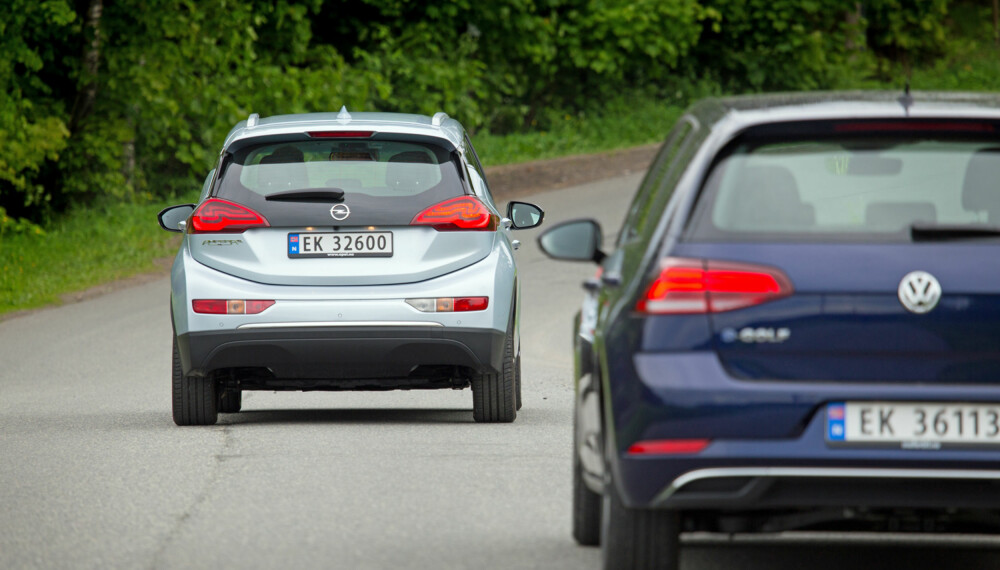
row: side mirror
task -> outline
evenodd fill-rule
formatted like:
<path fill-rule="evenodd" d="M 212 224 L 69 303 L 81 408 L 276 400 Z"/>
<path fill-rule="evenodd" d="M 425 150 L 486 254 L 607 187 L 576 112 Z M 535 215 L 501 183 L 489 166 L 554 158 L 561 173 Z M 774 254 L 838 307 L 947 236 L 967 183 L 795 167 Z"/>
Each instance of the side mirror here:
<path fill-rule="evenodd" d="M 182 232 L 187 220 L 196 208 L 195 204 L 184 204 L 169 207 L 159 212 L 157 217 L 160 227 L 168 231 L 175 232 Z"/>
<path fill-rule="evenodd" d="M 513 229 L 527 229 L 539 226 L 542 222 L 544 218 L 544 213 L 539 207 L 529 203 L 513 201 L 508 204 L 506 217 L 511 220 Z"/>
<path fill-rule="evenodd" d="M 564 222 L 556 225 L 542 233 L 538 238 L 538 244 L 543 252 L 554 259 L 572 261 L 593 261 L 599 263 L 606 256 L 600 248 L 603 238 L 600 226 L 594 219 L 581 219 Z"/>

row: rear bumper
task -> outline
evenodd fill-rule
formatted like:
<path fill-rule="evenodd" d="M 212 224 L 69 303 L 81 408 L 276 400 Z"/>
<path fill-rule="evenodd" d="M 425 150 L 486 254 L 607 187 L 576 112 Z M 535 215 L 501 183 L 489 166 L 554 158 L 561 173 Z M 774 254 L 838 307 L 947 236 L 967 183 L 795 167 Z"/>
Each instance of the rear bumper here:
<path fill-rule="evenodd" d="M 187 375 L 205 375 L 215 370 L 229 368 L 267 368 L 276 379 L 405 379 L 418 366 L 461 366 L 481 373 L 501 370 L 505 334 L 500 331 L 434 326 L 333 326 L 329 327 L 274 327 L 186 333 L 178 335 L 178 345 L 183 369 Z"/>
<path fill-rule="evenodd" d="M 654 499 L 652 506 L 684 510 L 689 508 L 721 510 L 775 509 L 801 507 L 842 507 L 947 509 L 1000 509 L 1000 470 L 915 469 L 771 467 L 732 467 L 691 471 L 677 479 Z"/>
<path fill-rule="evenodd" d="M 826 403 L 841 401 L 899 401 L 1000 402 L 1000 386 L 912 385 L 867 383 L 744 381 L 729 377 L 712 352 L 637 354 L 631 362 L 632 379 L 623 367 L 605 393 L 610 394 L 616 450 L 611 466 L 623 502 L 632 507 L 739 510 L 821 506 L 928 508 L 958 507 L 1000 509 L 1000 448 L 968 448 L 918 449 L 833 445 L 826 441 Z M 635 441 L 659 439 L 708 439 L 711 443 L 700 453 L 663 455 L 629 455 L 625 450 Z"/>

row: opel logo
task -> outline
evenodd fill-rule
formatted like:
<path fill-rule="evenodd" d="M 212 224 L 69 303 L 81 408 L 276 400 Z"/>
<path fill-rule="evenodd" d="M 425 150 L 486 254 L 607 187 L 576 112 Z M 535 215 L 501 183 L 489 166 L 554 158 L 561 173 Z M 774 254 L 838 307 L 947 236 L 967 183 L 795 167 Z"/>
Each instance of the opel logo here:
<path fill-rule="evenodd" d="M 941 298 L 942 292 L 940 284 L 934 276 L 924 271 L 914 271 L 903 277 L 898 289 L 898 296 L 903 306 L 912 313 L 923 314 L 935 308 Z"/>
<path fill-rule="evenodd" d="M 350 215 L 350 211 L 349 207 L 345 204 L 340 203 L 332 206 L 330 210 L 330 214 L 335 220 L 340 221 L 344 220 Z"/>

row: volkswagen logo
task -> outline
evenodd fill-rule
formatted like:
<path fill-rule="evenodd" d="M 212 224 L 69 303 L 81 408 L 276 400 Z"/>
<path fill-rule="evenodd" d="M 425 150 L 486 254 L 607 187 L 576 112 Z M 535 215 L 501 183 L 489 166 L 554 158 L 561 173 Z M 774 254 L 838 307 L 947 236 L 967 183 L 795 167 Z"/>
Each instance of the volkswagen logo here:
<path fill-rule="evenodd" d="M 350 211 L 349 207 L 345 204 L 340 203 L 332 206 L 330 210 L 330 214 L 335 220 L 340 221 L 344 220 L 350 215 Z"/>
<path fill-rule="evenodd" d="M 913 271 L 902 278 L 898 290 L 898 296 L 903 306 L 912 313 L 923 314 L 935 308 L 941 298 L 942 292 L 940 284 L 934 276 L 924 271 Z"/>

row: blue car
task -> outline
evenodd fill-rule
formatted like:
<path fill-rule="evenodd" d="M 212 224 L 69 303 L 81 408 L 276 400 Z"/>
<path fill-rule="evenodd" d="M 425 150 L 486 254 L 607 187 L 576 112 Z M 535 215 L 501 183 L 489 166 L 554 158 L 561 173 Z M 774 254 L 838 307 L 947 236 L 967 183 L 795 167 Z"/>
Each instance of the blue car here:
<path fill-rule="evenodd" d="M 581 545 L 602 545 L 605 568 L 677 568 L 680 532 L 764 532 L 803 529 L 996 531 L 1000 512 L 1000 96 L 908 93 L 821 93 L 708 99 L 693 106 L 672 129 L 634 198 L 615 244 L 605 252 L 598 222 L 572 219 L 541 234 L 539 246 L 554 259 L 598 262 L 599 277 L 591 280 L 575 335 L 577 381 L 574 444 L 574 536 Z"/>

